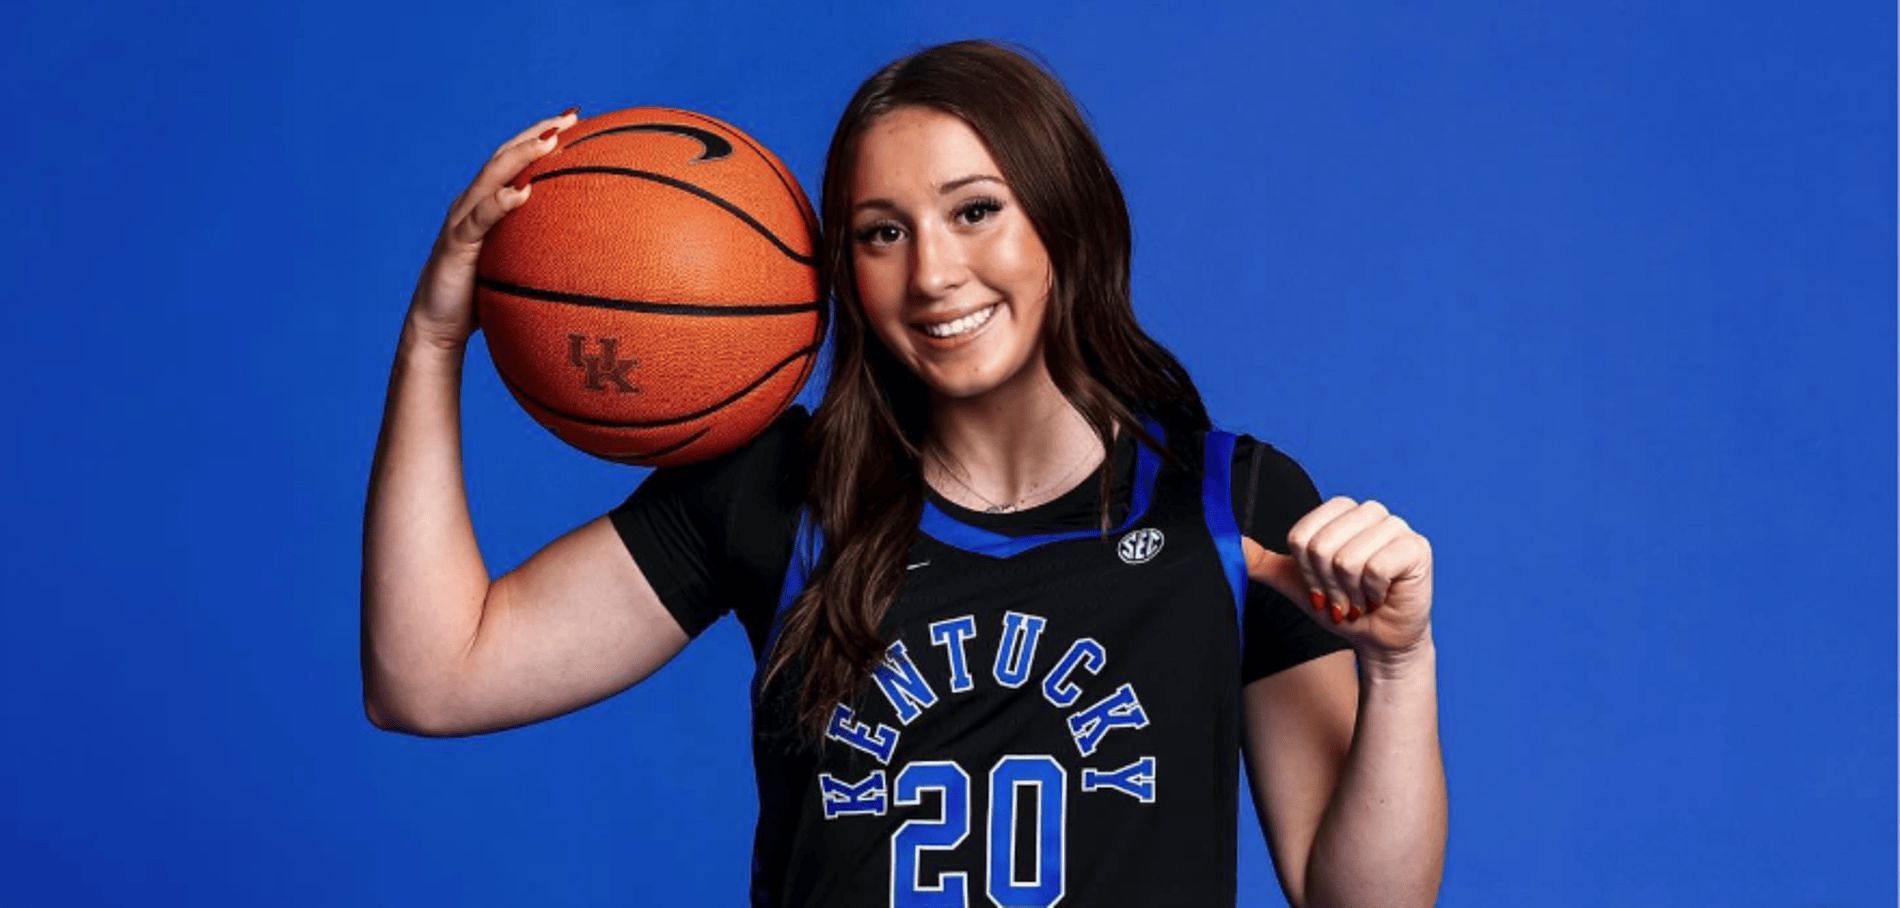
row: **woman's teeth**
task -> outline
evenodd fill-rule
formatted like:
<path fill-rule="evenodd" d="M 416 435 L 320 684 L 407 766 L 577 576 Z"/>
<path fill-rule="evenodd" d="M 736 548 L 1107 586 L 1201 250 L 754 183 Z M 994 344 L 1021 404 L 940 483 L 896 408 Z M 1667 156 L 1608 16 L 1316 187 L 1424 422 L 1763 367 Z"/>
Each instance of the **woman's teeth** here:
<path fill-rule="evenodd" d="M 923 326 L 923 331 L 935 337 L 944 338 L 957 336 L 976 329 L 981 326 L 994 314 L 997 304 L 991 306 L 979 311 L 947 323 Z"/>

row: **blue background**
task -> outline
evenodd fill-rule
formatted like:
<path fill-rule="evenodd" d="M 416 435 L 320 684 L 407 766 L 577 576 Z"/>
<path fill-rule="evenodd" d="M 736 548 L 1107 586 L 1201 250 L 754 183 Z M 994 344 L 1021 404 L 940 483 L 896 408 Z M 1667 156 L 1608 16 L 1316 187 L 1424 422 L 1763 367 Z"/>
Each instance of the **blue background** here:
<path fill-rule="evenodd" d="M 1135 223 L 1137 313 L 1191 368 L 1219 422 L 1273 441 L 1303 462 L 1324 493 L 1381 499 L 1435 543 L 1443 737 L 1453 813 L 1442 905 L 1893 905 L 1895 897 L 1895 24 L 1892 4 L 1675 3 L 1234 5 L 1163 17 L 1101 4 L 777 5 L 550 3 L 105 5 L 75 0 L 10 4 L 0 58 L 7 137 L 0 177 L 8 418 L 0 731 L 0 882 L 20 904 L 739 904 L 755 810 L 746 736 L 747 646 L 728 618 L 643 685 L 581 712 L 501 734 L 437 741 L 377 731 L 361 713 L 357 641 L 362 499 L 400 317 L 445 208 L 501 140 L 573 103 L 589 114 L 642 103 L 690 107 L 733 121 L 771 146 L 814 192 L 834 119 L 857 82 L 890 58 L 959 36 L 1013 38 L 1039 51 L 1085 106 L 1126 189 Z M 644 474 L 569 450 L 515 407 L 476 341 L 463 394 L 466 480 L 482 550 L 496 575 L 620 501 Z M 1282 904 L 1255 819 L 1242 807 L 1242 905 Z"/>

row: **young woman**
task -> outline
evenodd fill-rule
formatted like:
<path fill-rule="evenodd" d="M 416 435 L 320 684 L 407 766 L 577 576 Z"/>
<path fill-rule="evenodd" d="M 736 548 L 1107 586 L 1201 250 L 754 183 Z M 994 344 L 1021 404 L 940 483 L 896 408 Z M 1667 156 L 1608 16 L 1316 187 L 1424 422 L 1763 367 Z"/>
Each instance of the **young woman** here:
<path fill-rule="evenodd" d="M 365 516 L 364 653 L 366 708 L 378 727 L 447 736 L 511 727 L 575 710 L 640 682 L 728 609 L 743 622 L 755 650 L 754 753 L 760 806 L 751 885 L 754 905 L 1232 905 L 1235 900 L 1236 776 L 1244 753 L 1257 811 L 1285 892 L 1294 905 L 1431 905 L 1441 878 L 1447 810 L 1436 725 L 1430 546 L 1378 502 L 1320 498 L 1300 465 L 1264 441 L 1215 430 L 1185 369 L 1136 325 L 1129 294 L 1130 225 L 1122 196 L 1096 141 L 1059 81 L 1007 47 L 972 40 L 935 47 L 888 65 L 859 87 L 832 137 L 821 199 L 824 280 L 837 301 L 830 380 L 814 414 L 794 406 L 747 446 L 708 462 L 656 471 L 623 503 L 492 582 L 477 550 L 459 477 L 457 398 L 476 256 L 485 231 L 528 196 L 502 187 L 573 121 L 573 111 L 535 125 L 501 148 L 451 209 L 405 321 Z"/>

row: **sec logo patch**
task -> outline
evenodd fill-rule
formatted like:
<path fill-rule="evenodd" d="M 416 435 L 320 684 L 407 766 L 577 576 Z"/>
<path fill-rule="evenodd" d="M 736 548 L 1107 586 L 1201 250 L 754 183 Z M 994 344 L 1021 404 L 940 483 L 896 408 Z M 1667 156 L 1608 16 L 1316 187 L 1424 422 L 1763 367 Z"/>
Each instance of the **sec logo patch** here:
<path fill-rule="evenodd" d="M 1141 528 L 1129 532 L 1120 539 L 1117 549 L 1120 559 L 1129 564 L 1139 564 L 1149 561 L 1162 549 L 1165 539 L 1161 530 L 1153 528 Z"/>

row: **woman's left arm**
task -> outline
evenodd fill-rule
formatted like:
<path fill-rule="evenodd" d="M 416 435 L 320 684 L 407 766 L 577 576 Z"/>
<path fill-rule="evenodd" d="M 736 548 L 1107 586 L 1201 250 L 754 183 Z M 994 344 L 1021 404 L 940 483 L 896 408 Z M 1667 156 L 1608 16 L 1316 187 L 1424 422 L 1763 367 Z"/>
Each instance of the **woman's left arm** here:
<path fill-rule="evenodd" d="M 1432 558 L 1428 541 L 1375 501 L 1360 503 L 1342 496 L 1326 501 L 1295 523 L 1288 535 L 1288 556 L 1268 551 L 1250 539 L 1243 542 L 1251 579 L 1269 584 L 1294 601 L 1310 601 L 1314 620 L 1351 642 L 1359 660 L 1356 714 L 1341 694 L 1353 685 L 1340 676 L 1344 663 L 1326 656 L 1255 682 L 1248 686 L 1245 717 L 1249 768 L 1262 821 L 1275 845 L 1275 858 L 1292 857 L 1298 866 L 1279 868 L 1285 889 L 1296 907 L 1433 905 L 1442 877 L 1449 810 L 1437 726 L 1435 654 L 1430 625 Z M 1322 809 L 1315 811 L 1314 784 L 1324 788 L 1336 778 Z M 1350 743 L 1340 757 L 1340 733 L 1350 727 Z"/>

